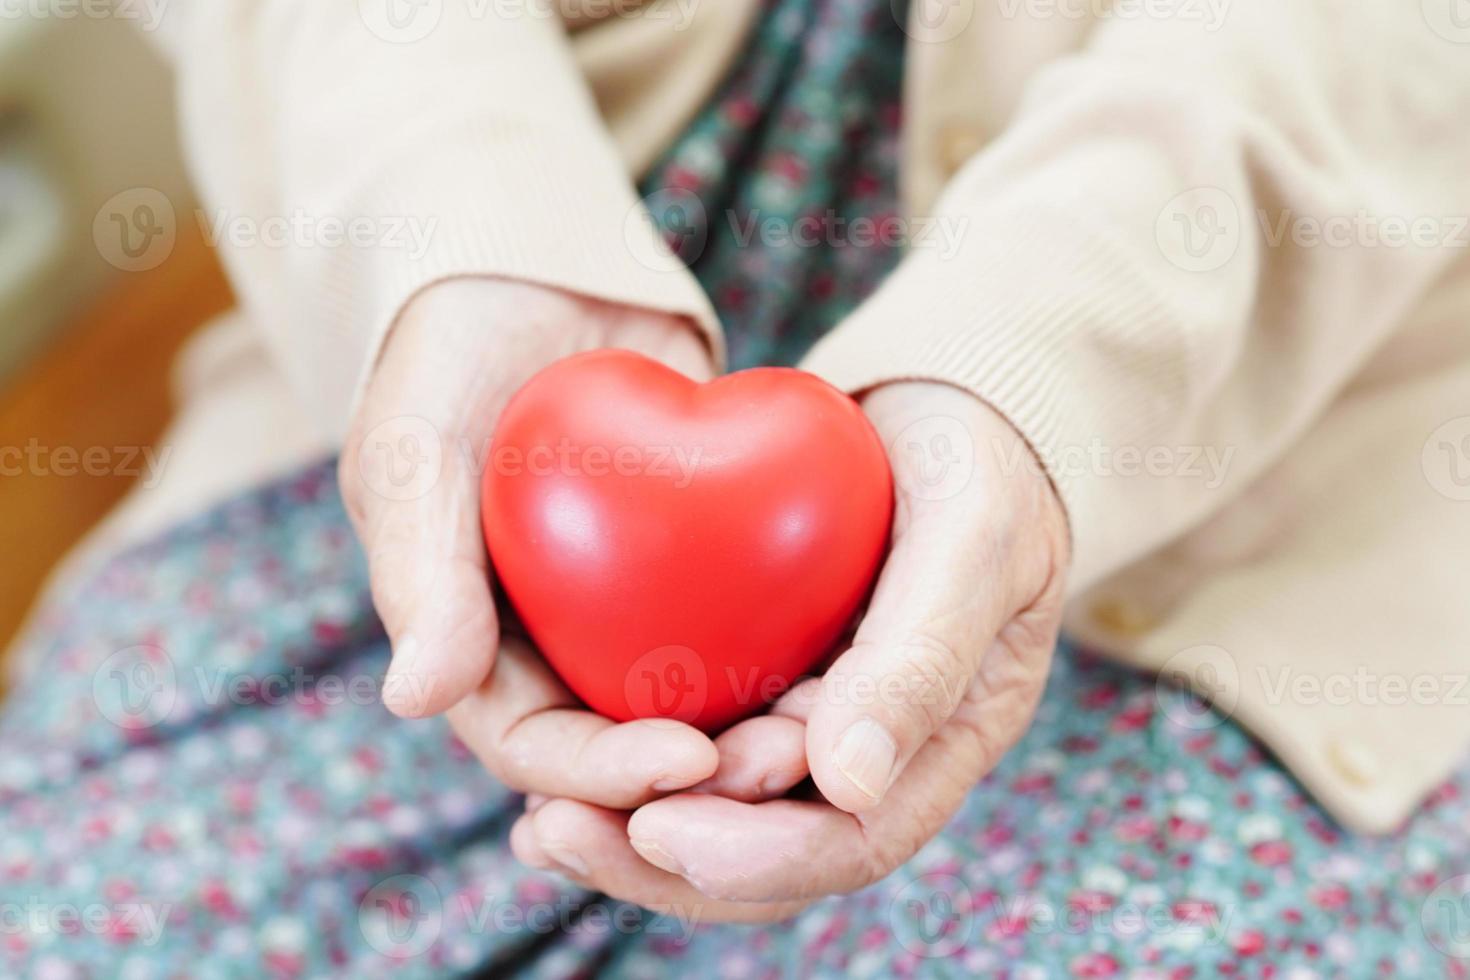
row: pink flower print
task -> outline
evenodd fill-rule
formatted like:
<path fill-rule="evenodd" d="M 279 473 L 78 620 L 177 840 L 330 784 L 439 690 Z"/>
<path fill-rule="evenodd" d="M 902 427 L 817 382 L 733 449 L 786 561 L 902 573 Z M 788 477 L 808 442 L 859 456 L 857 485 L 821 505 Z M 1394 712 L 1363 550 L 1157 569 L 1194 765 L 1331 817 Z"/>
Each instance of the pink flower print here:
<path fill-rule="evenodd" d="M 1103 978 L 1116 976 L 1120 971 L 1120 965 L 1117 959 L 1106 953 L 1089 952 L 1075 957 L 1069 965 L 1071 973 L 1074 977 L 1083 978 Z"/>

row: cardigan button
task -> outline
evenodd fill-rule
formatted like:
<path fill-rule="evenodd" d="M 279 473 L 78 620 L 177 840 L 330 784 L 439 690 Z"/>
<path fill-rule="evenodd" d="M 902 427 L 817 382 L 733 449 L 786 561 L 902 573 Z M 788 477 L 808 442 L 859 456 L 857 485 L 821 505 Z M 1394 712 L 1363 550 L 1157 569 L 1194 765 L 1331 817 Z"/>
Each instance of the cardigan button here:
<path fill-rule="evenodd" d="M 967 161 L 978 153 L 984 144 L 984 139 L 980 132 L 974 128 L 966 125 L 955 124 L 945 128 L 941 135 L 940 150 L 941 163 L 948 175 L 954 175 Z"/>
<path fill-rule="evenodd" d="M 1371 748 L 1361 741 L 1349 738 L 1342 738 L 1329 743 L 1327 754 L 1329 763 L 1339 776 L 1354 785 L 1362 787 L 1370 786 L 1377 781 L 1382 771 L 1381 763 Z"/>
<path fill-rule="evenodd" d="M 1117 636 L 1129 638 L 1139 637 L 1151 631 L 1159 625 L 1159 620 L 1138 602 L 1123 598 L 1114 597 L 1097 600 L 1090 608 L 1091 617 L 1097 625 Z"/>

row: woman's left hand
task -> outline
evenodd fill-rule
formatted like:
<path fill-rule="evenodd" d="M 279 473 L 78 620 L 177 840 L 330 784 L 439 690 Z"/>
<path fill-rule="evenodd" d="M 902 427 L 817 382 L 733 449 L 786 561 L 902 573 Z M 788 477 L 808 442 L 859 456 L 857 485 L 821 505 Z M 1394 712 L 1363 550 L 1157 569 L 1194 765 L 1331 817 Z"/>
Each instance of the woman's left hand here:
<path fill-rule="evenodd" d="M 558 870 L 593 890 L 693 921 L 764 921 L 786 918 L 817 897 L 861 889 L 894 871 L 943 828 L 968 793 L 1027 728 L 1043 689 L 1059 625 L 1069 544 L 1062 506 L 1028 446 L 1005 419 L 970 394 L 936 383 L 901 383 L 875 389 L 863 404 L 890 453 L 897 499 L 891 552 L 853 642 L 822 677 L 797 685 L 766 715 L 742 722 L 717 738 L 721 769 L 702 787 L 648 803 L 631 814 L 564 799 L 534 799 L 510 835 L 513 850 L 528 865 Z M 819 793 L 785 795 L 810 775 Z M 553 861 L 541 843 L 553 841 L 563 861 Z"/>

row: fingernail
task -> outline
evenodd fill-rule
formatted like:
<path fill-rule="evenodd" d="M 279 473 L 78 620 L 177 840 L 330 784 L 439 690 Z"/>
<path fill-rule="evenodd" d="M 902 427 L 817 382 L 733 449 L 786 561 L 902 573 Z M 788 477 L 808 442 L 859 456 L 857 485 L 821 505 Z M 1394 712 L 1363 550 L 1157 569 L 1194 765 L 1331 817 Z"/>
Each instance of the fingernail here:
<path fill-rule="evenodd" d="M 890 784 L 897 759 L 897 744 L 891 735 L 877 722 L 869 718 L 863 718 L 849 726 L 839 740 L 833 755 L 834 764 L 860 792 L 874 800 L 880 800 Z"/>
<path fill-rule="evenodd" d="M 410 634 L 406 634 L 394 644 L 393 653 L 382 685 L 381 698 L 383 704 L 396 713 L 406 716 L 418 715 L 426 710 L 427 693 L 424 689 L 424 679 L 417 673 L 418 661 L 421 656 L 421 647 L 416 638 Z"/>
<path fill-rule="evenodd" d="M 667 872 L 682 876 L 686 873 L 683 865 L 670 853 L 656 842 L 646 839 L 632 839 L 631 843 L 633 847 L 646 861 Z"/>
<path fill-rule="evenodd" d="M 653 781 L 651 787 L 654 791 L 665 792 L 686 788 L 699 780 L 693 780 L 670 776 L 662 776 Z"/>
<path fill-rule="evenodd" d="M 757 789 L 758 794 L 763 797 L 770 797 L 784 794 L 787 788 L 797 781 L 793 779 L 791 773 L 782 771 L 767 772 L 760 780 Z"/>
<path fill-rule="evenodd" d="M 584 877 L 588 875 L 588 868 L 584 860 L 565 843 L 557 841 L 551 842 L 540 842 L 542 850 L 555 861 L 578 875 Z"/>
<path fill-rule="evenodd" d="M 388 670 L 389 675 L 410 673 L 419 658 L 421 647 L 416 637 L 410 633 L 404 633 L 393 645 L 392 655 Z"/>

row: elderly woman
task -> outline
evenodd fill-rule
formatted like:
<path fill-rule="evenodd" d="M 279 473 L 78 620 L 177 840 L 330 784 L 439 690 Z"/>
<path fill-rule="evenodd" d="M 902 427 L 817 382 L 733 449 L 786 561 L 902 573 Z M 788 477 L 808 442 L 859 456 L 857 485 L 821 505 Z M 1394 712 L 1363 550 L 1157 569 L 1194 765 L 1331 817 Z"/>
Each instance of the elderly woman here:
<path fill-rule="evenodd" d="M 1470 963 L 1470 773 L 1457 767 L 1470 736 L 1460 558 L 1470 550 L 1470 178 L 1470 32 L 1447 0 L 1410 4 L 814 0 L 618 3 L 199 0 L 171 5 L 158 36 L 178 67 L 182 118 L 207 222 L 294 222 L 289 240 L 220 236 L 242 306 L 195 344 L 167 479 L 131 501 L 52 593 L 22 652 L 30 668 L 0 727 L 0 893 L 101 911 L 78 927 L 10 930 L 0 961 L 22 976 L 439 975 L 448 972 L 742 976 L 796 974 L 1464 976 Z M 858 398 L 889 451 L 898 498 L 891 546 L 868 608 L 825 672 L 715 738 L 675 721 L 612 722 L 583 708 L 498 610 L 478 520 L 482 451 L 510 394 L 552 360 L 600 346 L 634 349 L 698 380 L 754 364 L 798 364 Z M 947 696 L 844 697 L 857 684 Z"/>

